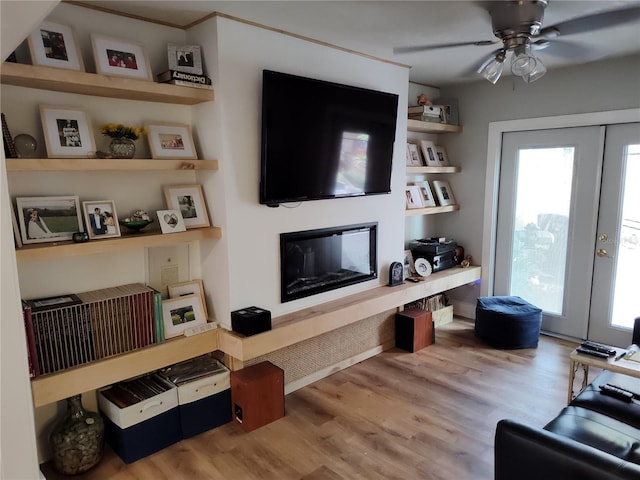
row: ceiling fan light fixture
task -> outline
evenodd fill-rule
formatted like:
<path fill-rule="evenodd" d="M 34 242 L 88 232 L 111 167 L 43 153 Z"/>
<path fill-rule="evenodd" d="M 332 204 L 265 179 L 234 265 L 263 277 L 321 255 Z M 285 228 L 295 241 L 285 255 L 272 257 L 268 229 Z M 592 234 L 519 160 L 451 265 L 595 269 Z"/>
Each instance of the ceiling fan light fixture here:
<path fill-rule="evenodd" d="M 547 70 L 543 63 L 537 58 L 536 66 L 527 74 L 522 76 L 523 80 L 527 83 L 531 83 L 537 80 L 546 74 Z"/>
<path fill-rule="evenodd" d="M 511 72 L 515 75 L 523 77 L 530 74 L 536 67 L 538 60 L 531 52 L 530 44 L 527 44 L 516 47 L 513 51 L 511 62 Z"/>
<path fill-rule="evenodd" d="M 501 76 L 503 69 L 506 56 L 505 52 L 502 51 L 497 53 L 495 57 L 487 62 L 479 71 L 480 75 L 493 84 L 496 84 Z"/>

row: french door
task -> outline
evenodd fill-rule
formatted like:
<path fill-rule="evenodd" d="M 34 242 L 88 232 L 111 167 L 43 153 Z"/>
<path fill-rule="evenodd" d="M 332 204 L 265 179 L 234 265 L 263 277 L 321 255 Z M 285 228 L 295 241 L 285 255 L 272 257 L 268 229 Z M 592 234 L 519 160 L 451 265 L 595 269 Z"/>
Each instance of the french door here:
<path fill-rule="evenodd" d="M 640 184 L 637 147 L 640 143 L 640 124 L 626 124 L 606 127 L 598 126 L 507 133 L 503 135 L 498 206 L 498 219 L 494 289 L 494 295 L 518 295 L 543 309 L 543 330 L 575 338 L 585 338 L 617 345 L 630 343 L 633 318 L 640 315 L 640 294 L 631 294 L 629 289 L 638 287 L 640 273 L 640 244 L 635 248 L 633 232 L 640 233 L 640 199 L 635 192 Z"/>

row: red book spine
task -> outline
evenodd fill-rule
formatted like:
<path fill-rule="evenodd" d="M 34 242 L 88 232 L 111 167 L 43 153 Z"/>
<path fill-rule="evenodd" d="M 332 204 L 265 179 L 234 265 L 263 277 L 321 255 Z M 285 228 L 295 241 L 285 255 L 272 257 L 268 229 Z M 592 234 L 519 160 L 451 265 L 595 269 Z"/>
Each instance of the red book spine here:
<path fill-rule="evenodd" d="M 24 320 L 26 337 L 30 378 L 36 378 L 39 374 L 39 368 L 36 347 L 34 331 L 33 327 L 31 307 L 23 303 L 23 316 Z"/>

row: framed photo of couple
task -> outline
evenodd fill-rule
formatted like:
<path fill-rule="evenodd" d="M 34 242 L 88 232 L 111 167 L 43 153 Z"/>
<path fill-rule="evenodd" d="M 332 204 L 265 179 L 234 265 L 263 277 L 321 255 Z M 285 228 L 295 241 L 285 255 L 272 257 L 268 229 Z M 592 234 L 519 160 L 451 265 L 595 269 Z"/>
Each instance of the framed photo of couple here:
<path fill-rule="evenodd" d="M 88 230 L 89 239 L 102 239 L 107 238 L 120 237 L 121 234 L 114 201 L 108 200 L 102 200 L 100 201 L 86 201 L 82 203 L 85 220 Z"/>
<path fill-rule="evenodd" d="M 80 208 L 79 198 L 75 196 L 59 196 L 55 197 L 20 197 L 16 198 L 18 222 L 20 226 L 22 244 L 29 244 L 65 241 L 71 240 L 74 232 L 84 232 Z"/>

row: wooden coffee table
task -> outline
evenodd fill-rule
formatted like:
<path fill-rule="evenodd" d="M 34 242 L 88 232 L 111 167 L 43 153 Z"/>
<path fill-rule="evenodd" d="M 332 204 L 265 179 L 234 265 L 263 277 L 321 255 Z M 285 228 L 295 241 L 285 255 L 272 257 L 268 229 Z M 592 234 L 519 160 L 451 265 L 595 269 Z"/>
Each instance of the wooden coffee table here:
<path fill-rule="evenodd" d="M 592 366 L 597 368 L 635 377 L 640 378 L 640 362 L 633 361 L 622 358 L 618 360 L 617 359 L 628 350 L 614 347 L 616 351 L 616 355 L 608 358 L 602 358 L 577 352 L 576 350 L 572 351 L 569 357 L 570 362 L 569 369 L 568 404 L 575 398 L 574 391 L 574 386 L 575 374 L 581 366 L 584 374 L 581 387 L 578 393 L 588 385 L 588 379 L 589 367 Z"/>

